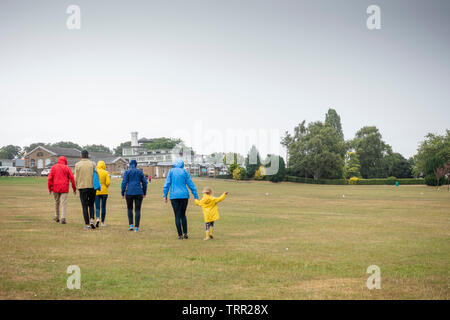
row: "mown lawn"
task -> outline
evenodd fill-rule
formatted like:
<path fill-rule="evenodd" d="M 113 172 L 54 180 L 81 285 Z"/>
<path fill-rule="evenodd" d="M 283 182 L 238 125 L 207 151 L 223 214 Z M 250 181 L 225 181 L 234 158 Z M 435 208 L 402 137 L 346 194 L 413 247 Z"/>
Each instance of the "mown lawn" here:
<path fill-rule="evenodd" d="M 53 223 L 53 202 L 47 191 L 45 178 L 2 178 L 0 184 L 0 299 L 285 299 L 449 299 L 450 235 L 450 192 L 424 186 L 336 186 L 257 182 L 240 182 L 213 180 L 194 180 L 199 190 L 208 185 L 218 192 L 229 191 L 230 195 L 220 206 L 221 218 L 216 224 L 214 241 L 204 241 L 202 211 L 191 202 L 188 209 L 189 240 L 177 240 L 171 206 L 161 200 L 162 180 L 153 180 L 148 198 L 144 200 L 141 233 L 128 232 L 125 201 L 120 198 L 119 180 L 113 180 L 108 201 L 107 228 L 85 232 L 79 199 L 70 194 L 68 208 L 68 225 Z M 81 269 L 81 290 L 69 290 L 66 286 L 68 265 L 78 265 Z M 381 270 L 381 290 L 368 290 L 366 268 L 377 264 Z"/>

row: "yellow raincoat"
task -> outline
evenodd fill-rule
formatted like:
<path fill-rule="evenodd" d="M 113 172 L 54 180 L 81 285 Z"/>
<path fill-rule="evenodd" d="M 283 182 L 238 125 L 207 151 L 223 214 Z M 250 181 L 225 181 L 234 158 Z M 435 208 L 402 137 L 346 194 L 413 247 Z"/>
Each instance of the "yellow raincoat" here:
<path fill-rule="evenodd" d="M 97 166 L 97 170 L 101 186 L 101 190 L 97 191 L 96 194 L 99 195 L 107 195 L 108 193 L 108 189 L 110 185 L 110 180 L 108 172 L 106 170 L 106 166 L 104 161 L 98 161 Z"/>
<path fill-rule="evenodd" d="M 218 208 L 217 203 L 222 201 L 225 199 L 226 195 L 225 193 L 223 194 L 219 197 L 214 197 L 204 193 L 202 199 L 200 200 L 195 199 L 194 201 L 196 205 L 201 206 L 203 211 L 204 219 L 205 222 L 211 222 L 219 219 L 219 212 Z"/>

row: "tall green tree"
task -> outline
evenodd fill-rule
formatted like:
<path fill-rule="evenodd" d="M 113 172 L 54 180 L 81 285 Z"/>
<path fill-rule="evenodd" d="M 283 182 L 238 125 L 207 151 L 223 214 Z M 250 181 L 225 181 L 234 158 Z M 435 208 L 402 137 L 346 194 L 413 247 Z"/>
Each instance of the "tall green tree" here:
<path fill-rule="evenodd" d="M 108 153 L 112 153 L 110 149 L 107 147 L 101 144 L 97 145 L 95 144 L 91 144 L 93 145 L 89 145 L 83 146 L 83 149 L 87 150 L 89 152 L 95 152 Z"/>
<path fill-rule="evenodd" d="M 259 152 L 255 146 L 253 145 L 249 151 L 245 160 L 245 164 L 246 172 L 248 178 L 254 178 L 255 173 L 261 165 L 261 158 Z"/>
<path fill-rule="evenodd" d="M 294 135 L 285 140 L 289 140 L 288 147 L 289 151 L 291 172 L 299 176 L 312 177 L 316 180 L 323 178 L 343 178 L 345 146 L 344 141 L 339 138 L 334 128 L 329 125 L 319 121 L 311 123 L 306 127 L 304 122 L 300 123 L 294 130 Z"/>
<path fill-rule="evenodd" d="M 264 162 L 264 168 L 268 168 L 272 167 L 272 159 L 278 159 L 278 169 L 275 174 L 266 174 L 263 179 L 269 181 L 274 182 L 280 182 L 285 180 L 286 174 L 286 168 L 284 159 L 280 156 L 273 156 L 269 154 L 268 153 L 267 158 Z M 266 173 L 268 173 L 268 170 L 265 170 Z"/>
<path fill-rule="evenodd" d="M 360 178 L 361 177 L 360 168 L 360 164 L 359 159 L 357 153 L 353 151 L 349 151 L 346 156 L 345 163 L 345 175 L 347 179 L 351 178 L 352 177 L 356 177 Z"/>
<path fill-rule="evenodd" d="M 379 131 L 375 126 L 367 126 L 360 129 L 356 134 L 352 143 L 353 147 L 358 155 L 361 166 L 360 171 L 363 178 L 379 178 L 385 175 L 383 160 L 390 150 L 390 146 L 385 143 L 382 139 L 382 136 Z"/>
<path fill-rule="evenodd" d="M 450 162 L 450 130 L 447 128 L 445 135 L 437 135 L 430 133 L 425 136 L 425 140 L 420 143 L 417 153 L 414 157 L 414 161 L 413 172 L 415 176 L 426 176 L 426 163 L 429 158 L 434 157 L 439 158 L 442 162 L 446 163 Z"/>
<path fill-rule="evenodd" d="M 344 136 L 342 128 L 341 119 L 335 109 L 330 108 L 326 114 L 325 119 L 325 123 L 332 127 L 336 132 L 336 133 L 341 140 L 344 140 Z"/>
<path fill-rule="evenodd" d="M 383 163 L 384 161 L 384 177 L 389 177 L 393 176 L 397 178 L 412 178 L 412 159 L 408 160 L 399 153 L 389 152 L 384 158 Z"/>
<path fill-rule="evenodd" d="M 76 143 L 69 141 L 59 141 L 61 142 L 57 142 L 50 145 L 56 147 L 69 148 L 73 148 L 81 151 L 83 148 L 79 145 Z"/>
<path fill-rule="evenodd" d="M 123 142 L 118 146 L 115 148 L 114 149 L 114 155 L 117 156 L 122 156 L 123 154 L 123 148 L 126 147 L 130 147 L 131 145 L 131 141 L 126 141 L 128 142 Z"/>
<path fill-rule="evenodd" d="M 0 150 L 0 159 L 13 159 L 17 157 L 21 154 L 21 148 L 20 146 L 9 145 L 2 147 Z"/>
<path fill-rule="evenodd" d="M 172 149 L 179 143 L 183 141 L 180 139 L 175 139 L 163 137 L 160 138 L 153 139 L 152 143 L 145 143 L 144 146 L 148 149 L 152 150 L 161 149 Z"/>

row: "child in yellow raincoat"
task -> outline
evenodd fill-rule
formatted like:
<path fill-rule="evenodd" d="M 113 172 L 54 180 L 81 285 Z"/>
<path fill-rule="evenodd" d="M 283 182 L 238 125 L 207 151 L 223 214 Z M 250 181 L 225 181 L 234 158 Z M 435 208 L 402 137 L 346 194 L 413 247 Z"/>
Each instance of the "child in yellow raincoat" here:
<path fill-rule="evenodd" d="M 217 203 L 223 201 L 228 194 L 228 192 L 223 193 L 220 197 L 214 197 L 212 189 L 206 186 L 203 190 L 203 196 L 201 200 L 194 200 L 196 205 L 201 206 L 203 212 L 205 224 L 205 230 L 206 236 L 204 240 L 208 240 L 213 239 L 213 235 L 214 221 L 219 220 L 219 212 L 218 208 Z"/>

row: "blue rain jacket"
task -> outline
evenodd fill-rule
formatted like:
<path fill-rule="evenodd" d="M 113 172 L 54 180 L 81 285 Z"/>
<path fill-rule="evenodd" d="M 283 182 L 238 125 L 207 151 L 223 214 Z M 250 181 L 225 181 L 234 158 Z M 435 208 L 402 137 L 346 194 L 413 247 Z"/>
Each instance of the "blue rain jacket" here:
<path fill-rule="evenodd" d="M 163 187 L 164 198 L 167 198 L 170 189 L 170 199 L 185 199 L 189 198 L 189 192 L 187 188 L 188 186 L 191 191 L 195 199 L 198 199 L 198 195 L 197 190 L 188 172 L 184 168 L 184 161 L 180 159 L 177 159 L 174 164 L 174 166 L 169 172 Z"/>
<path fill-rule="evenodd" d="M 147 180 L 144 175 L 142 171 L 136 168 L 137 164 L 136 160 L 130 160 L 130 169 L 125 172 L 123 178 L 121 186 L 121 192 L 122 196 L 127 195 L 146 195 L 147 189 Z"/>

